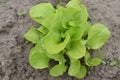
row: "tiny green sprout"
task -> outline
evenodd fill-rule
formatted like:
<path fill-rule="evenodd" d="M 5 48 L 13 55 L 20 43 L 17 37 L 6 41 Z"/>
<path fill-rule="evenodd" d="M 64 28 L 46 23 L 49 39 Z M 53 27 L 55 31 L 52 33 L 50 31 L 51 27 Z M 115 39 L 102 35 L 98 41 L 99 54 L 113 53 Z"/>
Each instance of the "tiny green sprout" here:
<path fill-rule="evenodd" d="M 29 58 L 29 62 L 32 67 L 36 69 L 40 69 L 49 68 L 49 61 L 52 60 L 59 62 L 51 68 L 49 72 L 51 76 L 55 76 L 54 77 L 62 75 L 67 71 L 70 76 L 73 76 L 80 79 L 85 77 L 87 73 L 87 67 L 96 66 L 100 65 L 102 61 L 102 59 L 98 56 L 92 57 L 92 54 L 89 52 L 92 50 L 100 49 L 110 37 L 110 32 L 106 26 L 102 24 L 98 23 L 92 24 L 88 21 L 88 17 L 89 17 L 86 6 L 83 3 L 82 5 L 82 0 L 70 0 L 66 5 L 66 7 L 61 6 L 57 6 L 57 8 L 55 8 L 49 3 L 43 3 L 33 6 L 30 10 L 30 15 L 33 20 L 39 24 L 40 24 L 40 27 L 34 28 L 36 27 L 31 27 L 26 33 L 24 36 L 24 38 L 34 44 L 35 45 L 31 48 Z M 19 14 L 19 16 L 23 16 L 25 14 L 21 13 L 23 14 Z M 66 65 L 66 62 L 69 62 L 70 65 Z M 69 60 L 71 61 L 68 61 L 68 59 L 66 59 L 65 54 Z"/>
<path fill-rule="evenodd" d="M 6 1 L 2 0 L 4 1 L 0 1 L 0 7 L 4 7 L 6 5 Z"/>
<path fill-rule="evenodd" d="M 118 56 L 118 66 L 120 69 L 120 56 Z"/>
<path fill-rule="evenodd" d="M 118 61 L 120 61 L 120 56 L 118 56 Z"/>
<path fill-rule="evenodd" d="M 110 66 L 114 66 L 118 63 L 116 61 L 112 61 L 108 64 L 110 64 Z"/>
<path fill-rule="evenodd" d="M 16 47 L 19 48 L 19 49 L 23 47 L 19 45 Z"/>
<path fill-rule="evenodd" d="M 108 63 L 104 60 L 102 60 L 102 63 L 106 65 Z"/>
<path fill-rule="evenodd" d="M 118 66 L 120 69 L 120 64 Z"/>
<path fill-rule="evenodd" d="M 22 12 L 18 13 L 18 16 L 21 17 L 25 17 L 26 15 L 26 13 L 25 12 Z"/>
<path fill-rule="evenodd" d="M 5 5 L 5 3 L 0 3 L 0 7 L 4 7 Z"/>

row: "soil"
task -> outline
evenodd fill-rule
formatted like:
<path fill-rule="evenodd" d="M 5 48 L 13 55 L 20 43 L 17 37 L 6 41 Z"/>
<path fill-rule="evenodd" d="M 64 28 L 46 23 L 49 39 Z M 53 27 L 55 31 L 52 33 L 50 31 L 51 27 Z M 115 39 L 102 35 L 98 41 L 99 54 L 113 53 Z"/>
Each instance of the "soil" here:
<path fill-rule="evenodd" d="M 49 2 L 53 4 L 54 6 L 58 4 L 60 4 L 65 5 L 68 0 L 0 0 L 0 80 L 78 80 L 78 79 L 68 76 L 66 72 L 63 76 L 62 76 L 54 78 L 49 75 L 49 69 L 40 70 L 36 70 L 32 68 L 29 64 L 28 58 L 29 54 L 29 51 L 32 45 L 33 44 L 25 44 L 25 39 L 24 41 L 23 36 L 25 33 L 32 25 L 37 26 L 37 24 L 33 21 L 32 20 L 29 15 L 29 9 L 34 5 L 43 2 Z M 83 3 L 87 6 L 89 14 L 90 14 L 90 19 L 93 24 L 98 22 L 103 24 L 107 26 L 111 32 L 111 36 L 109 40 L 101 50 L 102 50 L 102 58 L 108 63 L 111 61 L 117 61 L 117 57 L 120 56 L 120 9 L 120 0 L 82 0 L 84 1 Z M 108 64 L 101 64 L 101 65 L 97 67 L 93 67 L 89 69 L 89 71 L 87 75 L 83 80 L 120 80 L 120 68 L 118 67 L 118 63 L 115 67 L 114 65 L 113 67 Z M 24 13 L 23 17 L 19 15 L 20 13 Z"/>

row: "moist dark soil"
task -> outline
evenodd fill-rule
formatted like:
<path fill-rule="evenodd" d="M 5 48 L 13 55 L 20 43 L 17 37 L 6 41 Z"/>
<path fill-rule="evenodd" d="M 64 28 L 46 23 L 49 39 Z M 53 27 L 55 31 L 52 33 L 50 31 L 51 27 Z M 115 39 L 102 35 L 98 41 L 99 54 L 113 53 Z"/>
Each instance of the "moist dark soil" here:
<path fill-rule="evenodd" d="M 78 79 L 68 76 L 66 72 L 63 76 L 62 76 L 54 78 L 49 75 L 49 69 L 37 70 L 33 69 L 30 65 L 28 59 L 29 55 L 29 51 L 32 45 L 33 44 L 25 44 L 25 39 L 24 41 L 23 36 L 32 25 L 37 26 L 37 24 L 30 18 L 29 13 L 29 9 L 36 4 L 38 4 L 44 2 L 49 2 L 53 4 L 55 6 L 58 4 L 65 5 L 68 0 L 0 0 L 0 80 L 78 80 Z M 118 64 L 114 66 L 110 66 L 109 63 L 109 62 L 113 61 L 117 61 L 118 56 L 120 56 L 120 9 L 120 0 L 83 0 L 83 2 L 87 7 L 89 13 L 90 19 L 93 24 L 96 23 L 101 23 L 107 26 L 111 32 L 111 36 L 109 40 L 101 50 L 102 50 L 102 57 L 106 62 L 107 60 L 107 64 L 102 64 L 99 66 L 90 68 L 87 75 L 83 80 L 120 80 L 120 69 L 118 66 Z M 24 15 L 19 15 L 22 14 Z"/>

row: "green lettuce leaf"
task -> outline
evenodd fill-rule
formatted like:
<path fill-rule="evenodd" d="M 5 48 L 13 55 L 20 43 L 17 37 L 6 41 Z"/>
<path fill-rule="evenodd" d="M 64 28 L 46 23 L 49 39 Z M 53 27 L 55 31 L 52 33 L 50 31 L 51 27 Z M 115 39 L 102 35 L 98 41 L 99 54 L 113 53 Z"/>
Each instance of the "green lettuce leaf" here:
<path fill-rule="evenodd" d="M 46 54 L 49 58 L 54 59 L 54 60 L 59 62 L 59 64 L 62 64 L 66 62 L 65 57 L 64 59 L 64 54 L 62 53 L 56 54 L 52 54 L 46 53 Z"/>
<path fill-rule="evenodd" d="M 83 32 L 82 34 L 82 29 L 79 27 L 72 27 L 65 33 L 69 33 L 71 38 L 71 40 L 80 40 L 82 36 Z"/>
<path fill-rule="evenodd" d="M 80 10 L 80 5 L 82 1 L 83 0 L 72 0 L 68 2 L 66 6 L 66 7 L 71 8 L 73 8 L 77 10 Z"/>
<path fill-rule="evenodd" d="M 46 54 L 49 58 L 54 59 L 54 60 L 59 62 L 60 63 L 52 67 L 54 68 L 51 68 L 50 73 L 50 75 L 55 76 L 59 76 L 63 74 L 67 69 L 67 67 L 65 65 L 66 59 L 65 61 L 64 54 L 62 53 L 56 54 L 52 54 L 46 53 Z"/>
<path fill-rule="evenodd" d="M 30 52 L 29 59 L 30 64 L 33 68 L 38 69 L 48 68 L 49 64 L 50 57 L 49 59 L 43 51 L 41 47 L 41 44 L 39 43 L 37 44 L 36 45 L 34 48 L 32 48 Z"/>
<path fill-rule="evenodd" d="M 72 22 L 68 23 L 72 26 L 74 26 L 68 31 L 71 31 L 73 35 L 72 34 L 73 38 L 70 38 L 74 40 L 82 39 L 82 41 L 85 45 L 87 37 L 85 36 L 87 36 L 88 32 L 92 26 L 89 22 L 85 21 L 81 23 Z M 76 26 L 78 27 L 75 27 Z M 74 30 L 74 28 L 75 28 L 75 29 Z M 86 40 L 85 38 L 86 37 Z"/>
<path fill-rule="evenodd" d="M 78 23 L 79 24 L 72 22 L 70 22 L 70 25 L 74 27 L 70 27 L 72 28 L 67 31 L 70 35 L 71 36 L 71 40 L 80 40 L 82 38 L 80 37 L 85 37 L 88 33 L 88 32 L 92 25 L 90 23 L 85 21 L 86 22 Z"/>
<path fill-rule="evenodd" d="M 82 65 L 81 64 L 79 71 L 75 76 L 74 74 L 75 77 L 81 79 L 85 77 L 87 72 L 86 67 Z"/>
<path fill-rule="evenodd" d="M 61 36 L 59 32 L 55 31 L 51 31 L 51 33 L 50 31 L 48 35 L 44 37 L 43 42 L 44 47 L 47 51 L 48 53 L 52 54 L 56 54 L 63 50 L 66 46 L 70 39 L 70 38 L 69 34 L 66 34 L 66 36 L 64 40 L 64 41 L 61 42 Z"/>
<path fill-rule="evenodd" d="M 90 22 L 84 21 L 86 22 L 82 22 L 80 25 L 81 30 L 82 28 L 82 32 L 80 33 L 82 33 L 82 37 L 86 37 L 86 35 L 87 35 L 89 31 L 92 26 Z"/>
<path fill-rule="evenodd" d="M 85 5 L 81 5 L 80 16 L 81 21 L 83 22 L 88 20 L 88 16 L 89 16 Z"/>
<path fill-rule="evenodd" d="M 88 63 L 92 66 L 98 66 L 101 62 L 102 60 L 99 58 L 95 58 L 91 59 Z"/>
<path fill-rule="evenodd" d="M 44 35 L 46 35 L 48 33 L 48 29 L 43 26 L 41 26 L 36 29 Z"/>
<path fill-rule="evenodd" d="M 53 30 L 52 29 L 57 27 L 57 29 L 61 28 L 59 27 L 60 23 L 59 19 L 59 15 L 57 13 L 55 14 L 49 15 L 44 21 L 42 24 L 43 25 L 49 30 Z"/>
<path fill-rule="evenodd" d="M 91 66 L 97 66 L 103 61 L 99 58 L 95 58 L 91 59 L 90 55 L 91 54 L 87 51 L 85 55 L 85 58 L 84 58 L 86 65 Z"/>
<path fill-rule="evenodd" d="M 78 17 L 79 15 L 78 15 L 79 14 L 78 11 L 75 10 L 71 8 L 66 8 L 63 10 L 62 20 L 61 21 L 62 21 L 62 27 L 64 27 L 64 28 L 69 29 L 71 26 L 69 25 L 69 21 L 76 21 L 76 20 L 80 20 L 80 18 Z M 77 17 L 76 17 L 77 16 Z"/>
<path fill-rule="evenodd" d="M 85 5 L 81 4 L 82 0 L 72 0 L 65 6 L 68 8 L 73 8 L 81 12 L 78 12 L 81 14 L 77 17 L 80 17 L 80 20 L 83 21 L 87 21 L 88 17 L 88 13 Z"/>
<path fill-rule="evenodd" d="M 80 16 L 79 18 L 80 14 L 80 12 L 72 8 L 64 8 L 60 6 L 59 6 L 57 10 L 56 11 L 57 14 L 59 15 L 61 23 L 63 28 L 65 28 L 69 29 L 70 27 L 69 22 L 72 21 L 76 21 L 80 20 Z"/>
<path fill-rule="evenodd" d="M 88 47 L 92 49 L 97 49 L 101 48 L 108 39 L 110 37 L 110 33 L 108 29 L 108 28 L 101 24 L 97 24 L 93 25 L 93 27 L 89 30 L 88 35 L 88 39 L 86 45 Z"/>
<path fill-rule="evenodd" d="M 30 10 L 30 15 L 32 18 L 32 19 L 41 24 L 43 23 L 44 19 L 50 15 L 55 13 L 55 9 L 53 7 L 50 3 L 43 3 L 39 4 L 35 6 L 33 6 Z"/>
<path fill-rule="evenodd" d="M 40 33 L 35 29 L 37 28 L 31 27 L 24 36 L 25 39 L 35 44 L 36 43 L 38 42 L 40 38 Z"/>
<path fill-rule="evenodd" d="M 70 66 L 68 70 L 68 74 L 71 76 L 73 76 L 78 73 L 81 65 L 79 60 L 78 60 L 71 58 L 70 59 Z"/>
<path fill-rule="evenodd" d="M 68 53 L 67 54 L 71 57 L 75 59 L 79 59 L 83 57 L 85 55 L 86 49 L 84 45 L 82 44 L 80 40 L 76 40 L 78 41 L 72 41 L 70 46 L 70 50 L 66 52 Z"/>
<path fill-rule="evenodd" d="M 92 66 L 89 64 L 90 55 L 88 51 L 86 51 L 86 53 L 84 57 L 85 64 L 88 66 Z"/>
<path fill-rule="evenodd" d="M 63 75 L 63 74 L 66 70 L 68 68 L 64 65 L 66 64 L 57 64 L 59 65 L 55 65 L 50 71 L 50 75 L 54 76 L 58 76 Z"/>

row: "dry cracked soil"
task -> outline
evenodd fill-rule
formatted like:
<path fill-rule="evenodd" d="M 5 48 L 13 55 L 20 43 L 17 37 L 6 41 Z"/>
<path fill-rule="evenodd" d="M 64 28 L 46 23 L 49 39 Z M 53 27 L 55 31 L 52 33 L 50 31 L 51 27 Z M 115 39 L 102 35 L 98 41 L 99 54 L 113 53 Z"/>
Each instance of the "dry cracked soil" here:
<path fill-rule="evenodd" d="M 32 20 L 29 15 L 29 10 L 33 5 L 38 4 L 44 2 L 49 2 L 53 4 L 55 6 L 58 4 L 65 5 L 68 0 L 0 0 L 0 80 L 78 80 L 78 79 L 68 76 L 66 72 L 63 76 L 62 76 L 54 78 L 49 75 L 49 69 L 40 70 L 36 70 L 32 68 L 29 64 L 28 57 L 29 55 L 29 51 L 32 45 L 33 44 L 30 44 L 26 45 L 23 36 L 30 27 L 32 25 L 36 25 L 37 27 L 37 24 L 33 21 Z M 98 22 L 103 24 L 107 26 L 111 32 L 111 36 L 109 40 L 102 49 L 101 48 L 103 54 L 102 55 L 104 60 L 107 61 L 107 64 L 102 64 L 99 66 L 90 68 L 87 75 L 83 80 L 120 80 L 120 69 L 118 65 L 120 65 L 120 64 L 118 64 L 115 66 L 110 66 L 109 63 L 111 61 L 117 61 L 117 57 L 120 56 L 120 0 L 83 0 L 83 2 L 87 7 L 90 19 L 93 24 Z M 25 14 L 21 16 L 20 17 L 21 14 Z"/>

